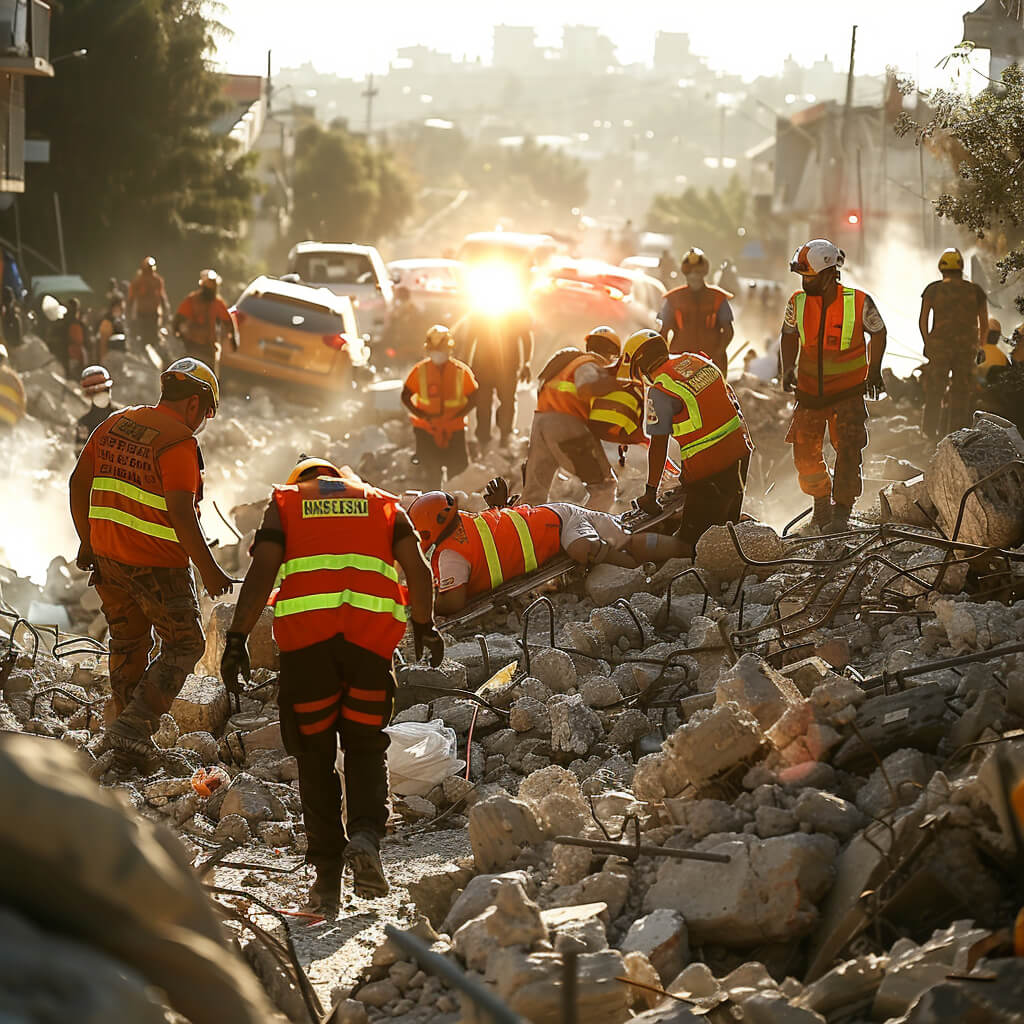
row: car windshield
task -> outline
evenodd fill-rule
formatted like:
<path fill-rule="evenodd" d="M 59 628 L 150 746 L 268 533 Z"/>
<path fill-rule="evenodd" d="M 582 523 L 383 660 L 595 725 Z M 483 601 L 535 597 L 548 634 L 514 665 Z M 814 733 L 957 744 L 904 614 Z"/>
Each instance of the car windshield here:
<path fill-rule="evenodd" d="M 376 277 L 370 257 L 362 253 L 340 252 L 313 252 L 298 255 L 295 261 L 295 271 L 302 280 L 327 285 L 344 284 L 376 284 Z"/>
<path fill-rule="evenodd" d="M 237 306 L 238 311 L 246 315 L 274 325 L 319 334 L 329 334 L 344 333 L 345 327 L 342 315 L 326 307 L 306 302 L 292 297 L 268 293 L 243 295 Z"/>

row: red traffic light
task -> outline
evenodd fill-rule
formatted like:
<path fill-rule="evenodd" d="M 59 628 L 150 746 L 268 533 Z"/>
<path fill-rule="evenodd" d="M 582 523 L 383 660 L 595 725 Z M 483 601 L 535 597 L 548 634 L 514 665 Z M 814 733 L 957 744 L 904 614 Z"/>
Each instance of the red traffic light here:
<path fill-rule="evenodd" d="M 855 227 L 860 225 L 861 221 L 861 215 L 859 210 L 852 210 L 848 212 L 846 219 L 848 225 Z"/>

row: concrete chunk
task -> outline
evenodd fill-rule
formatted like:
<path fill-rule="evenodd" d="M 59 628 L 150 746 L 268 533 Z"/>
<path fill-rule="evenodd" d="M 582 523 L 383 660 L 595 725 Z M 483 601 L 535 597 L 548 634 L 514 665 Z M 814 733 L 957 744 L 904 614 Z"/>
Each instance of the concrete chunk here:
<path fill-rule="evenodd" d="M 735 665 L 720 677 L 716 689 L 716 704 L 723 704 L 733 701 L 740 707 L 754 715 L 762 729 L 768 729 L 790 707 L 801 703 L 803 696 L 792 681 L 772 668 L 765 660 L 751 653 L 740 658 Z"/>
<path fill-rule="evenodd" d="M 170 714 L 177 723 L 180 733 L 205 732 L 215 735 L 220 734 L 229 716 L 228 694 L 222 682 L 216 676 L 200 676 L 193 674 L 187 677 L 181 690 L 171 705 Z"/>
<path fill-rule="evenodd" d="M 678 911 L 666 908 L 659 908 L 633 922 L 621 945 L 621 951 L 625 954 L 633 952 L 643 953 L 658 972 L 663 984 L 668 984 L 682 971 L 690 957 L 688 934 L 686 923 L 682 915 Z"/>
<path fill-rule="evenodd" d="M 470 841 L 478 870 L 485 872 L 501 870 L 517 857 L 522 847 L 539 844 L 543 837 L 533 812 L 527 804 L 502 794 L 496 794 L 476 804 L 470 809 L 468 828 Z"/>

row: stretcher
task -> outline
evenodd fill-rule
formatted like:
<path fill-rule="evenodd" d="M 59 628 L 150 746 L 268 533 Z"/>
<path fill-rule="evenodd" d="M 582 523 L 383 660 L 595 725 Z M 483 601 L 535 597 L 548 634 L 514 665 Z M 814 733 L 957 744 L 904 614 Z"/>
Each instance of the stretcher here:
<path fill-rule="evenodd" d="M 684 508 L 686 495 L 684 487 L 676 487 L 662 495 L 660 499 L 662 509 L 659 513 L 651 515 L 639 509 L 635 500 L 631 509 L 615 517 L 617 523 L 624 532 L 631 534 L 644 532 L 665 521 L 680 514 Z"/>

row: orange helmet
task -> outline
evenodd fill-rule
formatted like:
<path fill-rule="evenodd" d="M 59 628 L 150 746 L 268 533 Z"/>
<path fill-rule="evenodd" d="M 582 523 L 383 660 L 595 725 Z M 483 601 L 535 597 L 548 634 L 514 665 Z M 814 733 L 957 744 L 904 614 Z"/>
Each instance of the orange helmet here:
<path fill-rule="evenodd" d="M 337 466 L 326 460 L 317 458 L 302 456 L 288 475 L 286 483 L 290 485 L 298 483 L 305 479 L 311 479 L 306 474 L 313 473 L 317 476 L 341 477 L 342 475 Z"/>
<path fill-rule="evenodd" d="M 451 524 L 456 520 L 458 513 L 458 501 L 452 494 L 436 490 L 424 493 L 414 500 L 408 510 L 411 521 L 419 536 L 422 549 L 427 550 L 439 540 Z"/>

